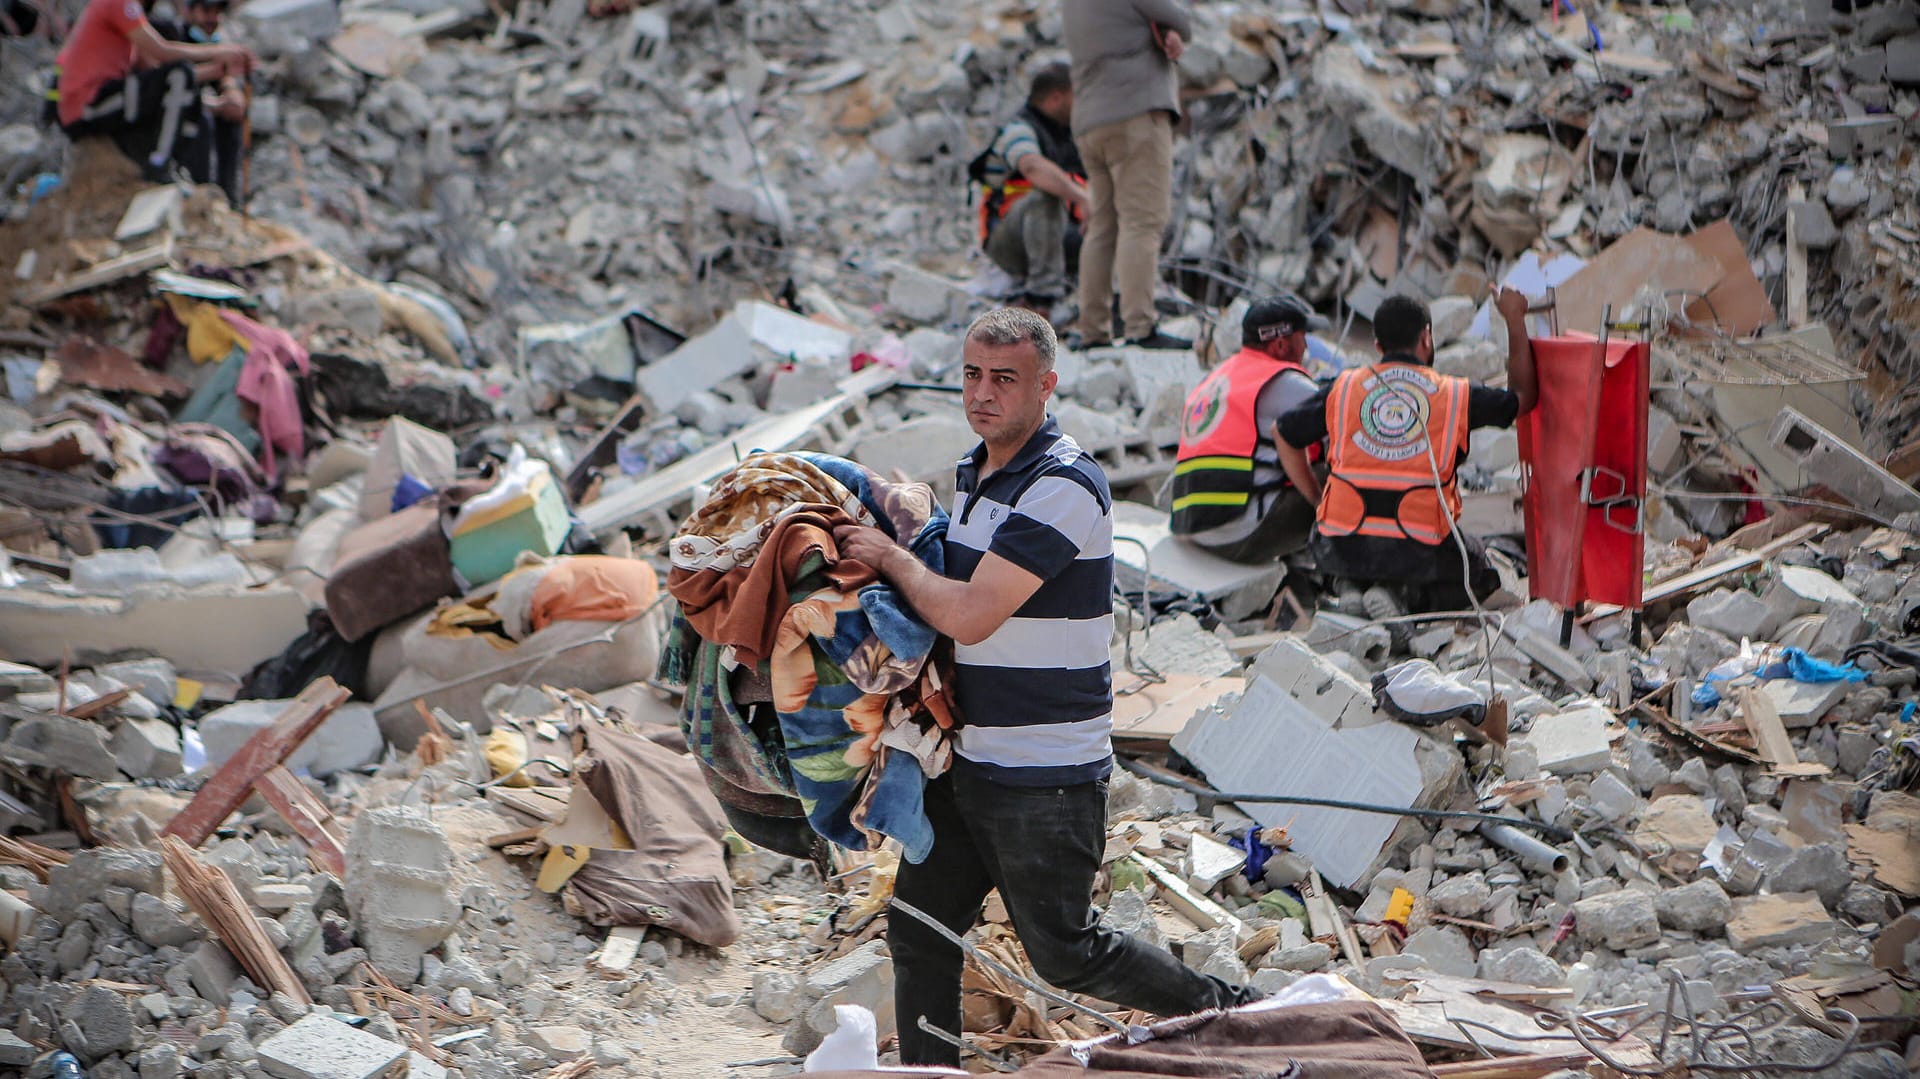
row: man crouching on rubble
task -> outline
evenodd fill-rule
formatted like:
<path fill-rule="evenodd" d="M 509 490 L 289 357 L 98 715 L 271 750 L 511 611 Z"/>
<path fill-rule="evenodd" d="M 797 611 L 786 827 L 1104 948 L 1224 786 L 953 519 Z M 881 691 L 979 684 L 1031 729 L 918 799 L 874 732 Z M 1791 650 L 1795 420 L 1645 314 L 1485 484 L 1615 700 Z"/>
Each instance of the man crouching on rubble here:
<path fill-rule="evenodd" d="M 1055 384 L 1056 335 L 1044 317 L 1017 308 L 983 314 L 968 330 L 963 349 L 964 404 L 969 424 L 984 442 L 958 463 L 955 501 L 944 550 L 949 577 L 936 574 L 876 529 L 847 525 L 834 530 L 841 554 L 875 567 L 935 629 L 956 641 L 955 693 L 964 718 L 952 769 L 926 786 L 926 808 L 936 839 L 925 862 L 901 866 L 895 895 L 962 935 L 974 926 L 989 890 L 997 888 L 1038 975 L 1062 989 L 1165 1016 L 1249 1002 L 1259 994 L 1192 970 L 1164 950 L 1099 926 L 1090 899 L 1104 848 L 1112 700 L 1108 650 L 1112 624 L 1112 501 L 1104 474 L 1045 411 Z M 889 920 L 902 1063 L 957 1066 L 959 1048 L 918 1028 L 919 1019 L 959 1037 L 962 951 L 916 920 L 896 911 Z"/>

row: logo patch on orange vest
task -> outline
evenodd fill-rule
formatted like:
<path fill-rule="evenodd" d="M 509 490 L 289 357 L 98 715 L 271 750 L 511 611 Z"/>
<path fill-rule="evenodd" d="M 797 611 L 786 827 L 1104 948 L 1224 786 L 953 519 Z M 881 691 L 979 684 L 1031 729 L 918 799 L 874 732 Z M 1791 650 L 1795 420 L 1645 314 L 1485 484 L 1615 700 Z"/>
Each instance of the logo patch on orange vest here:
<path fill-rule="evenodd" d="M 1360 408 L 1361 429 L 1353 434 L 1355 446 L 1380 461 L 1402 461 L 1423 452 L 1426 445 L 1431 396 L 1439 387 L 1417 370 L 1396 365 L 1382 368 L 1366 381 L 1366 394 Z"/>
<path fill-rule="evenodd" d="M 1212 434 L 1225 417 L 1227 410 L 1227 399 L 1231 389 L 1231 381 L 1225 378 L 1217 378 L 1209 381 L 1187 404 L 1183 421 L 1183 440 L 1189 444 L 1197 444 Z"/>

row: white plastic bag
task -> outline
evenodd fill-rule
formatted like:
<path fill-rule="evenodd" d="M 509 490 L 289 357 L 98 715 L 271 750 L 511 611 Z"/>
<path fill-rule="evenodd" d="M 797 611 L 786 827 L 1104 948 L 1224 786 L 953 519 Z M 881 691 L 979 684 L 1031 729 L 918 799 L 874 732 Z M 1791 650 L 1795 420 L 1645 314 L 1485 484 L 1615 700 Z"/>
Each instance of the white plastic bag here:
<path fill-rule="evenodd" d="M 837 1026 L 806 1059 L 802 1072 L 854 1071 L 875 1069 L 878 1065 L 877 1020 L 871 1010 L 859 1005 L 835 1005 Z"/>

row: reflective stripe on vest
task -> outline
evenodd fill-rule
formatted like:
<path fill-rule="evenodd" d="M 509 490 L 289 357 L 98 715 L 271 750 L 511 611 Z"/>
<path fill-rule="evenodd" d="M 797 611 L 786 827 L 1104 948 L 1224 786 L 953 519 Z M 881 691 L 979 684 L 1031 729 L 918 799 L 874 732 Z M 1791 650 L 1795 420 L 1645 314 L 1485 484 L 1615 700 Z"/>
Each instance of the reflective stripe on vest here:
<path fill-rule="evenodd" d="M 1369 535 L 1437 544 L 1444 540 L 1461 510 L 1455 474 L 1459 457 L 1468 440 L 1468 381 L 1411 364 L 1391 363 L 1349 370 L 1336 377 L 1327 398 L 1330 473 L 1316 517 L 1318 531 L 1328 536 Z M 1440 491 L 1434 490 L 1437 470 Z"/>
<path fill-rule="evenodd" d="M 1305 371 L 1298 363 L 1284 363 L 1256 350 L 1243 349 L 1209 373 L 1186 399 L 1178 453 L 1172 481 L 1172 533 L 1186 535 L 1227 524 L 1241 517 L 1254 492 L 1253 469 L 1262 434 L 1257 428 L 1257 402 L 1263 387 L 1287 371 Z"/>

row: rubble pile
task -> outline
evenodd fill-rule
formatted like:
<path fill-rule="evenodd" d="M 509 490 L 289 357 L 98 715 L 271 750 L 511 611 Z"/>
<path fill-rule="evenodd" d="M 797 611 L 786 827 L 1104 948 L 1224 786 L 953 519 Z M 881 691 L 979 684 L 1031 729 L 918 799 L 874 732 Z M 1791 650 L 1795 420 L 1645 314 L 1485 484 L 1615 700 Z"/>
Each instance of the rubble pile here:
<path fill-rule="evenodd" d="M 977 442 L 957 408 L 961 327 L 1004 283 L 979 273 L 961 165 L 1020 100 L 1025 72 L 1060 46 L 1055 5 L 593 3 L 250 0 L 232 33 L 262 50 L 248 213 L 207 189 L 143 185 L 117 151 L 15 124 L 0 130 L 0 370 L 0 1067 L 47 1076 L 64 1050 L 98 1076 L 423 1074 L 716 1074 L 722 1060 L 794 1062 L 861 1006 L 891 1035 L 890 850 L 804 864 L 735 834 L 687 755 L 675 687 L 653 681 L 669 627 L 664 543 L 749 450 L 822 449 L 949 495 L 954 461 Z M 1910 337 L 1916 173 L 1905 139 L 1920 43 L 1915 5 L 1570 9 L 1425 1 L 1359 13 L 1283 2 L 1204 7 L 1183 67 L 1190 115 L 1162 296 L 1168 330 L 1198 337 L 1196 351 L 1063 351 L 1053 409 L 1117 493 L 1116 770 L 1100 904 L 1105 922 L 1167 945 L 1194 967 L 1277 994 L 1335 974 L 1382 1004 L 1435 1062 L 1486 1054 L 1657 1064 L 1656 1020 L 1757 1032 L 1733 1054 L 1892 1077 L 1915 1067 L 1920 883 L 1920 538 Z M 1497 379 L 1506 347 L 1481 302 L 1495 280 L 1534 297 L 1537 328 L 1652 340 L 1644 610 L 1567 613 L 1530 595 L 1526 561 L 1494 551 L 1504 590 L 1475 611 L 1385 620 L 1356 596 L 1313 597 L 1280 566 L 1235 566 L 1172 541 L 1163 496 L 1186 394 L 1235 340 L 1245 295 L 1290 287 L 1341 318 L 1310 359 L 1322 376 L 1359 360 L 1372 306 L 1400 289 L 1430 297 L 1442 371 Z M 1018 938 L 990 901 L 966 998 L 970 1038 L 1013 1056 L 1107 1028 L 1022 986 Z M 1518 438 L 1484 431 L 1462 467 L 1468 532 L 1523 533 Z M 30 115 L 47 42 L 7 38 L 6 116 Z M 1543 1042 L 1531 1008 L 1588 1017 Z M 1415 683 L 1454 702 L 1432 715 L 1395 695 Z M 662 805 L 680 825 L 633 834 Z"/>

